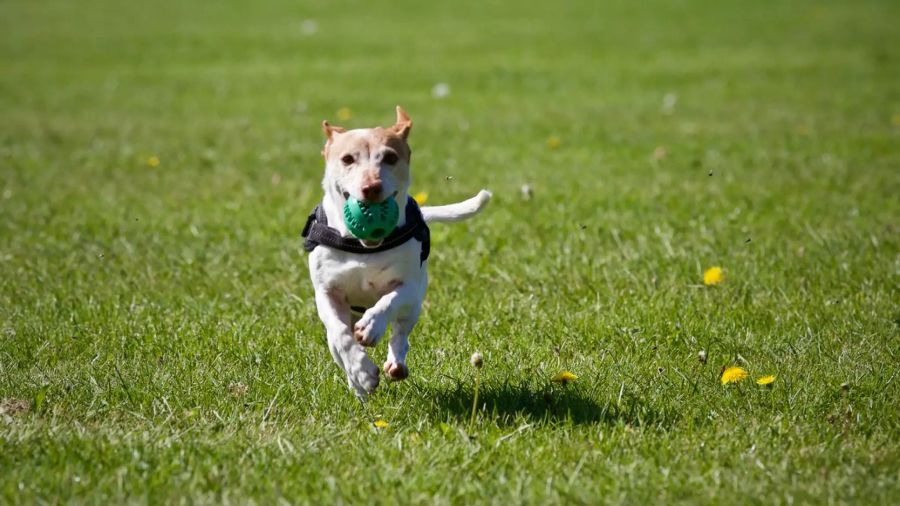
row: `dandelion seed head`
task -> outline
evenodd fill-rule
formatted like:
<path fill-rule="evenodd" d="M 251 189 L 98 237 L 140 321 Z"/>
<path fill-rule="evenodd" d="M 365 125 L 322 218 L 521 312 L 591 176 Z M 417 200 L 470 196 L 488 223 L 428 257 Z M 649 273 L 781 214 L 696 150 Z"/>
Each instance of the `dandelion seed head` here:
<path fill-rule="evenodd" d="M 521 190 L 522 199 L 527 201 L 531 199 L 533 195 L 533 192 L 531 186 L 526 183 L 521 186 L 520 192 Z"/>
<path fill-rule="evenodd" d="M 441 99 L 446 98 L 450 93 L 450 86 L 446 83 L 440 82 L 436 83 L 432 89 L 432 95 L 434 98 Z"/>
<path fill-rule="evenodd" d="M 300 24 L 300 32 L 306 36 L 310 36 L 315 35 L 318 31 L 318 26 L 317 22 L 313 19 L 304 19 Z"/>

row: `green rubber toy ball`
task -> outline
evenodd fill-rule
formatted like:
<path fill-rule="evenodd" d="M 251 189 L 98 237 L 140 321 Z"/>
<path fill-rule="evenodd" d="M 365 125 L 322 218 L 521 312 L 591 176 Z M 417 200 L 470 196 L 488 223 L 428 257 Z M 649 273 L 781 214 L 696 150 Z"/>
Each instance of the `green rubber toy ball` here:
<path fill-rule="evenodd" d="M 351 233 L 358 239 L 369 241 L 375 241 L 383 239 L 389 235 L 396 227 L 399 216 L 399 208 L 393 197 L 379 203 L 366 203 L 351 197 L 345 203 L 343 209 L 344 222 Z"/>

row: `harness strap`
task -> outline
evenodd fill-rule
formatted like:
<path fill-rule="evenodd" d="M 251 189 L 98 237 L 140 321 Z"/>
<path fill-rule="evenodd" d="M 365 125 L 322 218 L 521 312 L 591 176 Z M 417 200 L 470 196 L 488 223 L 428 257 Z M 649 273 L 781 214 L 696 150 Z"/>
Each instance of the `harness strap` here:
<path fill-rule="evenodd" d="M 430 231 L 415 200 L 409 196 L 406 207 L 406 221 L 404 225 L 395 229 L 379 246 L 371 248 L 363 246 L 358 239 L 341 236 L 337 230 L 328 226 L 327 217 L 320 203 L 308 217 L 302 233 L 304 240 L 304 249 L 308 252 L 313 251 L 316 246 L 322 245 L 344 251 L 359 254 L 369 254 L 381 252 L 397 247 L 411 239 L 415 239 L 423 243 L 419 262 L 423 262 L 428 258 L 430 251 Z"/>

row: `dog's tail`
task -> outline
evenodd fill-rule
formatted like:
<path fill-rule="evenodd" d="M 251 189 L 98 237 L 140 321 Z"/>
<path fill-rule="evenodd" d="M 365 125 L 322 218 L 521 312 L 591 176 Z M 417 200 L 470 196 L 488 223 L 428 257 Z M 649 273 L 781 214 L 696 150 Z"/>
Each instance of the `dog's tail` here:
<path fill-rule="evenodd" d="M 422 207 L 421 210 L 424 218 L 427 223 L 440 222 L 454 222 L 467 219 L 479 213 L 486 205 L 492 197 L 492 193 L 486 190 L 481 190 L 477 195 L 464 201 L 449 205 Z"/>

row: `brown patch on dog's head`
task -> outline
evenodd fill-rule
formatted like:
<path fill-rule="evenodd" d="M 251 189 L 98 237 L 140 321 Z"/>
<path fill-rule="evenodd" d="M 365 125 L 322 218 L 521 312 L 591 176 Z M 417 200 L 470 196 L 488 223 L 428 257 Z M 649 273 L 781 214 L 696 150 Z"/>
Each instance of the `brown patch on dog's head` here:
<path fill-rule="evenodd" d="M 323 122 L 322 127 L 327 139 L 322 153 L 326 162 L 326 176 L 323 185 L 327 191 L 334 191 L 335 199 L 352 197 L 364 201 L 379 202 L 384 198 L 397 197 L 404 203 L 410 182 L 410 170 L 411 150 L 407 141 L 413 122 L 399 105 L 396 110 L 396 123 L 391 126 L 348 130 Z"/>
<path fill-rule="evenodd" d="M 411 156 L 411 149 L 408 144 L 405 137 L 403 137 L 392 127 L 388 128 L 376 127 L 371 130 L 372 140 L 371 144 L 375 145 L 379 144 L 390 148 L 396 152 L 400 159 L 404 160 L 409 163 Z"/>
<path fill-rule="evenodd" d="M 396 108 L 396 119 L 395 124 L 389 127 L 375 127 L 370 129 L 371 137 L 367 143 L 374 145 L 379 143 L 395 150 L 399 157 L 409 162 L 411 157 L 411 150 L 407 142 L 408 137 L 412 127 L 412 120 L 399 104 Z M 341 135 L 349 131 L 345 127 L 332 125 L 325 119 L 322 123 L 322 129 L 326 137 L 326 143 L 322 152 L 323 156 L 327 159 L 330 152 L 353 150 L 347 144 L 360 141 L 360 139 L 347 138 L 344 143 Z"/>

